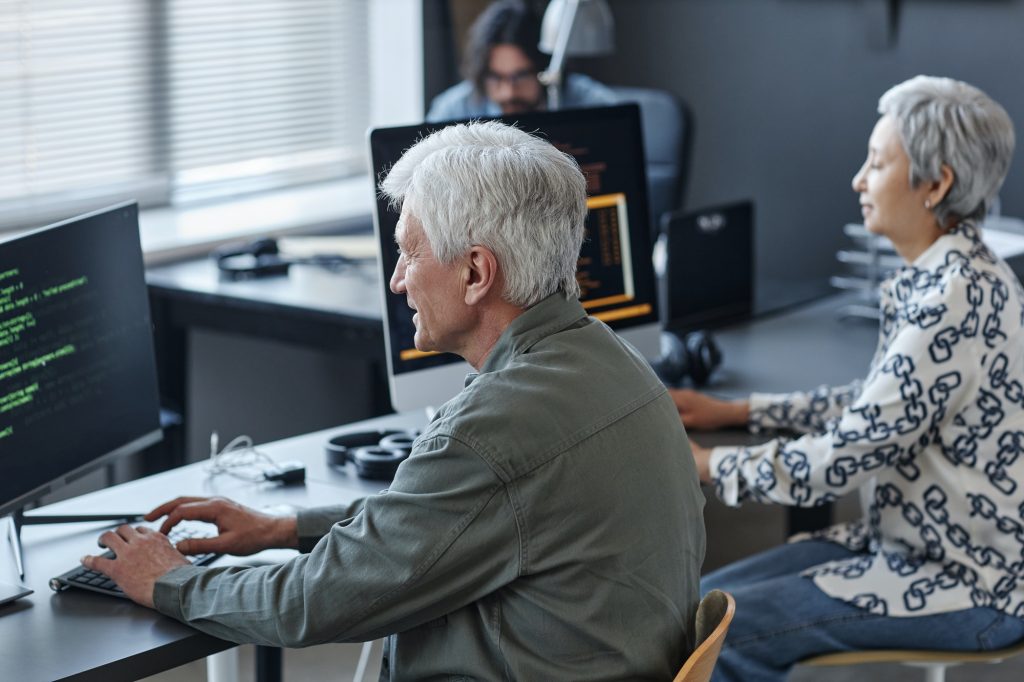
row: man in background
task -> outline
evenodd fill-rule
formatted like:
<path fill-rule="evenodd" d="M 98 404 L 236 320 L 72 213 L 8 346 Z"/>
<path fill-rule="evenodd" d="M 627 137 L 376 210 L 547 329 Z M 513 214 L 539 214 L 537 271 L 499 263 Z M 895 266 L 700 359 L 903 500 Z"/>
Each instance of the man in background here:
<path fill-rule="evenodd" d="M 538 73 L 549 63 L 549 57 L 540 52 L 538 45 L 540 38 L 540 21 L 536 14 L 520 0 L 499 0 L 488 7 L 477 19 L 470 30 L 463 66 L 464 81 L 450 88 L 434 98 L 427 115 L 428 122 L 514 114 L 546 109 L 546 88 L 539 82 Z M 563 86 L 561 108 L 613 105 L 618 99 L 609 88 L 582 74 L 567 74 Z"/>

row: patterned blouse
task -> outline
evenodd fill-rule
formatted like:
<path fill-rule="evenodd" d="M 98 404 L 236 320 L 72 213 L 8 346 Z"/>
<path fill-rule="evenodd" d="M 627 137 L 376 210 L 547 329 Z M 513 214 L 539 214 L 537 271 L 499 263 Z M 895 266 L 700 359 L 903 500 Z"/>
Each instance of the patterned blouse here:
<path fill-rule="evenodd" d="M 712 450 L 711 469 L 719 497 L 730 506 L 749 500 L 804 506 L 823 504 L 859 487 L 868 506 L 863 520 L 839 525 L 814 534 L 857 551 L 859 556 L 814 567 L 805 572 L 826 594 L 882 615 L 917 616 L 987 606 L 1024 619 L 1024 290 L 1013 272 L 982 243 L 977 227 L 965 223 L 940 238 L 911 264 L 901 269 L 880 287 L 880 339 L 866 379 L 845 387 L 782 395 L 755 394 L 751 398 L 750 429 L 783 429 L 807 434 L 792 440 L 777 439 L 752 448 L 720 447 Z"/>

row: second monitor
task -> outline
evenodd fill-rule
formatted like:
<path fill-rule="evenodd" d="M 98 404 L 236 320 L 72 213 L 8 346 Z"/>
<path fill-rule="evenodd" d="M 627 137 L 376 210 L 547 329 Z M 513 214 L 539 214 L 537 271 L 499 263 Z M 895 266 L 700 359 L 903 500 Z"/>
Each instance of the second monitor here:
<path fill-rule="evenodd" d="M 648 357 L 657 353 L 659 331 L 655 281 L 651 258 L 645 167 L 638 106 L 632 105 L 528 114 L 497 119 L 547 140 L 576 159 L 587 178 L 588 212 L 577 276 L 581 289 L 581 301 L 588 313 L 607 323 Z M 392 294 L 387 285 L 397 262 L 394 235 L 399 215 L 378 195 L 375 213 L 375 224 L 381 257 L 385 334 L 392 403 L 398 411 L 443 404 L 461 390 L 470 365 L 450 354 L 422 353 L 413 344 L 415 330 L 405 296 Z M 374 176 L 379 181 L 408 148 L 419 139 L 451 123 L 374 129 L 369 136 Z"/>

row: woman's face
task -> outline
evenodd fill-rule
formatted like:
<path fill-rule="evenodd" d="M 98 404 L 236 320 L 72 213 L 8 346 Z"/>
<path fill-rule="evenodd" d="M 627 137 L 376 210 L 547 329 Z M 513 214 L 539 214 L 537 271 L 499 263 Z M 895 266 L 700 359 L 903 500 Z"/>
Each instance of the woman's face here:
<path fill-rule="evenodd" d="M 890 238 L 900 252 L 902 243 L 919 241 L 926 232 L 931 235 L 935 228 L 935 216 L 925 205 L 930 191 L 929 183 L 920 183 L 916 189 L 910 187 L 910 161 L 903 147 L 894 120 L 888 115 L 879 119 L 869 139 L 867 159 L 852 180 L 853 190 L 859 194 L 864 225 L 870 232 Z"/>

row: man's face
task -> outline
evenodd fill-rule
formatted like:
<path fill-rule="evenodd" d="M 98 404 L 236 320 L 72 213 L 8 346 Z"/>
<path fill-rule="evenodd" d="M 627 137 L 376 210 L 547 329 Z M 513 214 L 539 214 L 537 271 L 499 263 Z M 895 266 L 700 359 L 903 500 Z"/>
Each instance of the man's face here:
<path fill-rule="evenodd" d="M 416 330 L 414 340 L 415 346 L 419 351 L 459 352 L 463 338 L 468 328 L 463 288 L 460 277 L 463 267 L 458 261 L 450 265 L 443 265 L 435 258 L 421 222 L 404 206 L 394 236 L 399 249 L 399 258 L 390 281 L 390 289 L 394 294 L 406 294 L 408 306 L 415 311 L 413 319 Z"/>
<path fill-rule="evenodd" d="M 537 68 L 519 47 L 509 44 L 498 44 L 491 49 L 487 73 L 484 78 L 486 96 L 499 105 L 503 114 L 514 114 L 538 110 L 543 107 L 543 89 L 537 78 Z"/>

